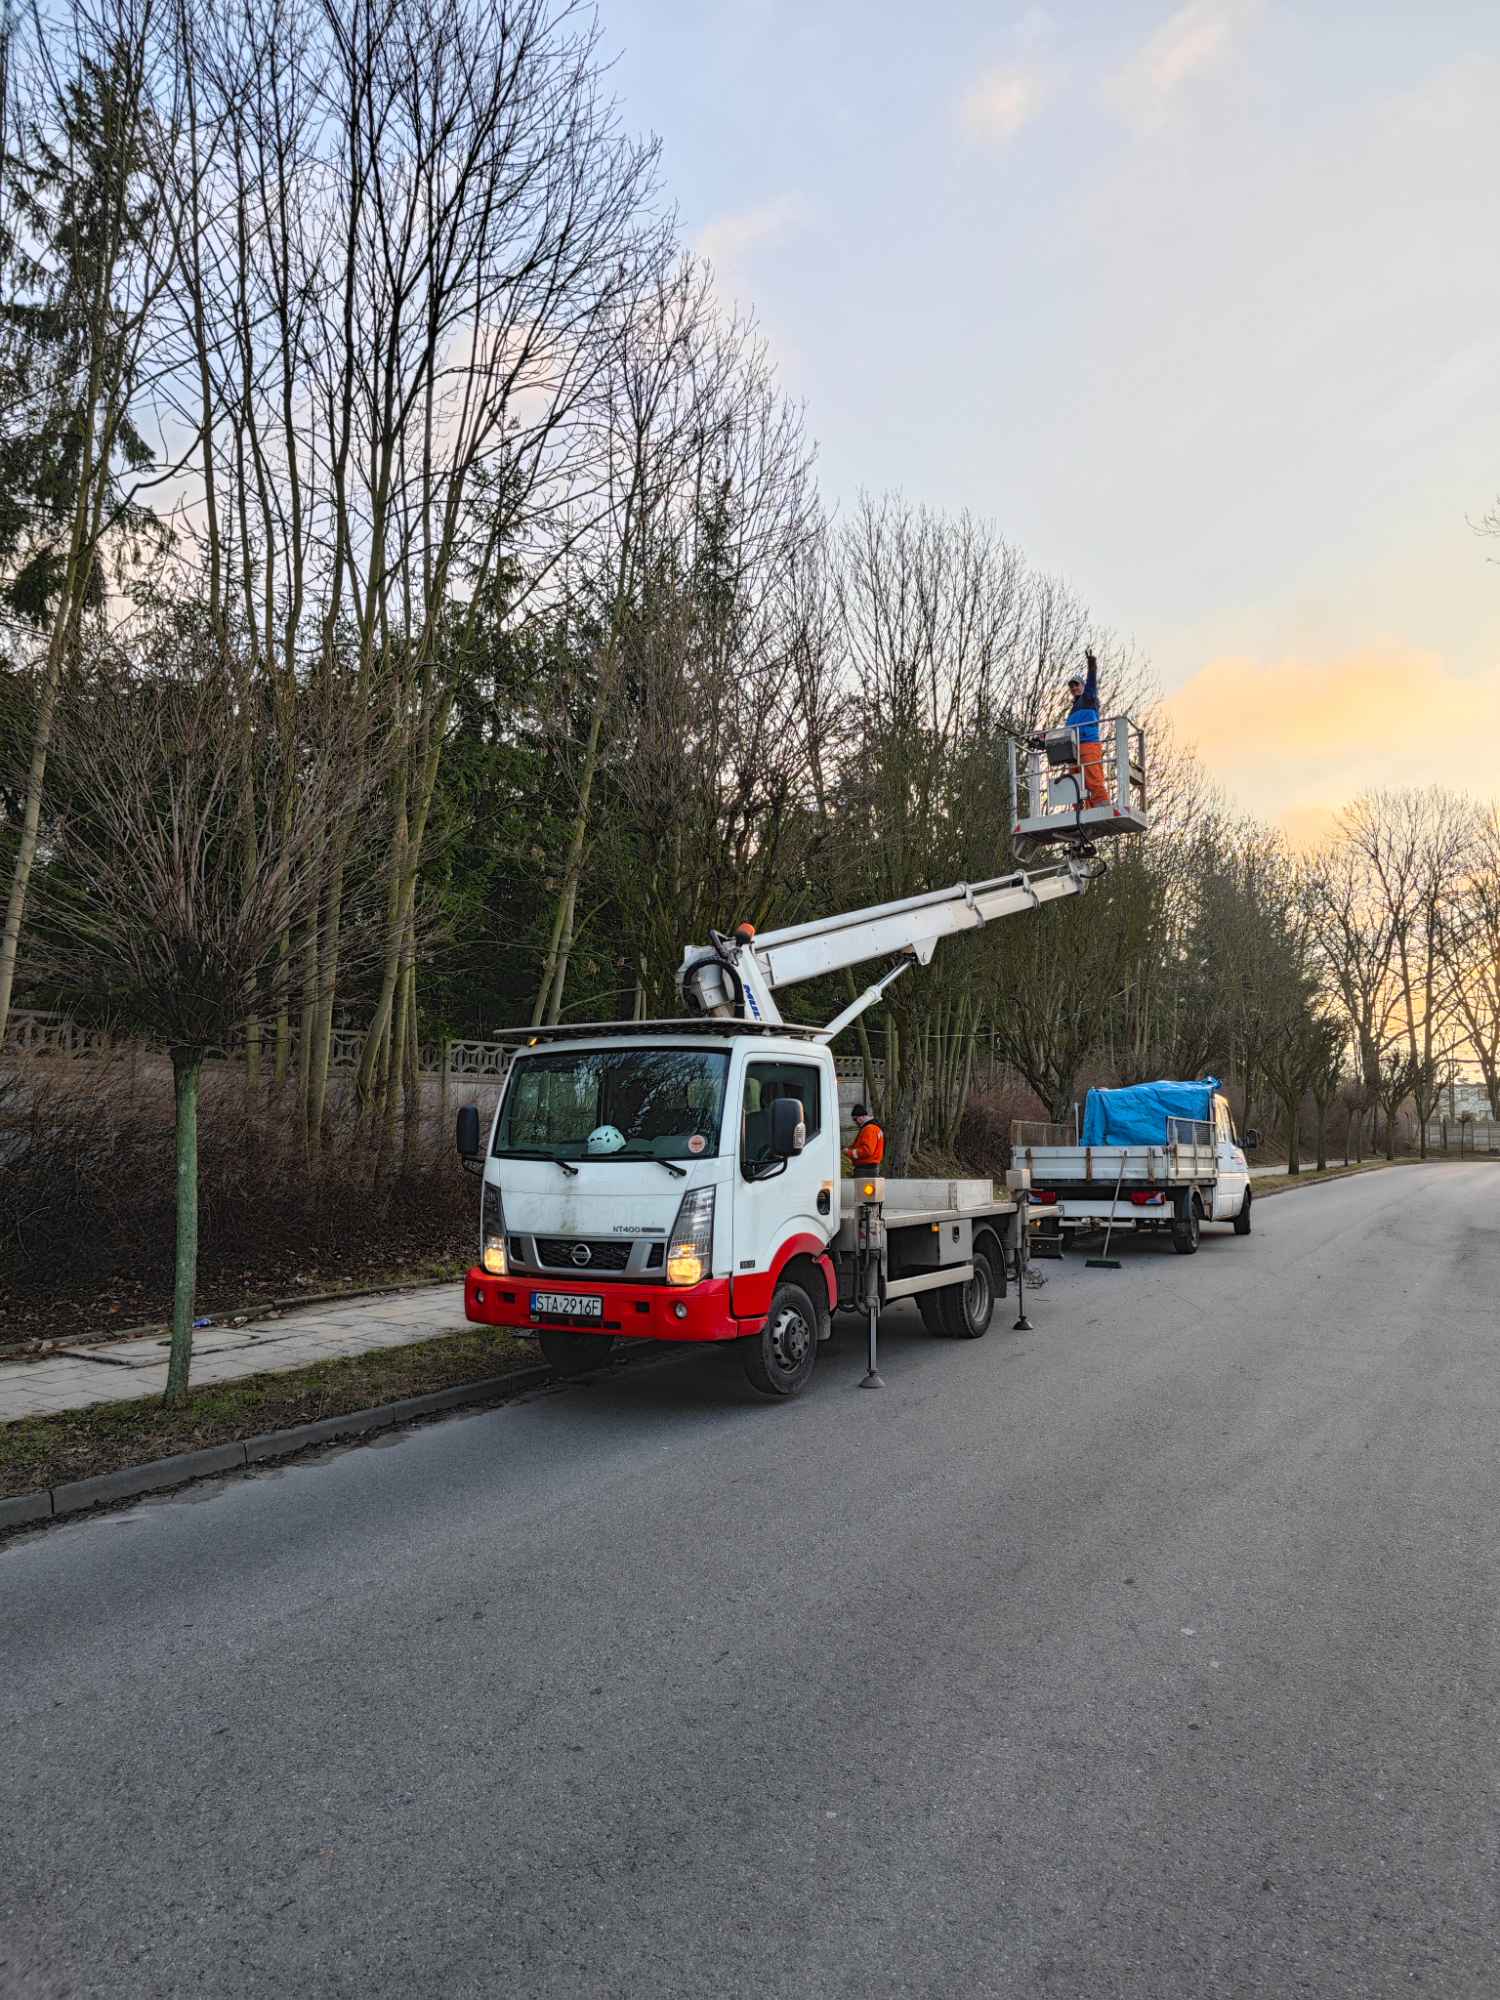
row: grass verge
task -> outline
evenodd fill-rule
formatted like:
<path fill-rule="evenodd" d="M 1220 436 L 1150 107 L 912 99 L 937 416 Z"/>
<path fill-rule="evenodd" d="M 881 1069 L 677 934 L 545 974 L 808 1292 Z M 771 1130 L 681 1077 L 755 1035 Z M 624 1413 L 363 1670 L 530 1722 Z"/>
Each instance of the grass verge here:
<path fill-rule="evenodd" d="M 1297 1176 L 1260 1177 L 1252 1175 L 1251 1186 L 1256 1199 L 1328 1181 L 1404 1166 L 1476 1165 L 1476 1156 L 1470 1155 L 1463 1158 L 1433 1153 L 1424 1161 L 1417 1155 L 1399 1156 L 1393 1161 L 1384 1158 L 1368 1160 L 1359 1164 L 1331 1167 L 1322 1171 L 1304 1168 Z M 1488 1157 L 1480 1154 L 1478 1160 L 1483 1161 Z"/>
<path fill-rule="evenodd" d="M 0 1425 L 0 1497 L 6 1497 L 288 1427 L 316 1421 L 506 1373 L 536 1364 L 536 1346 L 495 1329 L 473 1328 L 432 1340 L 204 1387 L 190 1393 L 186 1408 L 169 1411 L 152 1399 L 112 1403 Z"/>
<path fill-rule="evenodd" d="M 1322 1171 L 1305 1168 L 1294 1176 L 1252 1176 L 1250 1184 L 1255 1200 L 1325 1182 L 1383 1170 L 1392 1165 L 1416 1164 L 1402 1160 L 1392 1162 L 1382 1159 L 1348 1166 L 1331 1167 Z"/>

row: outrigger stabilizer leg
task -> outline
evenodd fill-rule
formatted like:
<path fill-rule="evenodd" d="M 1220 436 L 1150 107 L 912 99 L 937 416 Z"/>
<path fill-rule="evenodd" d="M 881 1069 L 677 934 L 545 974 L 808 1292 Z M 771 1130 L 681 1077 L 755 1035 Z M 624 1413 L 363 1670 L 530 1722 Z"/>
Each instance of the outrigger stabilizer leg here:
<path fill-rule="evenodd" d="M 1025 1309 L 1025 1274 L 1027 1254 L 1027 1244 L 1024 1225 L 1019 1229 L 1016 1253 L 1016 1267 L 1018 1302 L 1018 1317 L 1014 1324 L 1013 1331 L 1029 1331 L 1034 1330 Z"/>
<path fill-rule="evenodd" d="M 872 1291 L 868 1306 L 868 1366 L 866 1375 L 862 1378 L 860 1386 L 864 1388 L 882 1388 L 886 1386 L 878 1370 L 878 1329 L 879 1307 L 878 1297 Z"/>

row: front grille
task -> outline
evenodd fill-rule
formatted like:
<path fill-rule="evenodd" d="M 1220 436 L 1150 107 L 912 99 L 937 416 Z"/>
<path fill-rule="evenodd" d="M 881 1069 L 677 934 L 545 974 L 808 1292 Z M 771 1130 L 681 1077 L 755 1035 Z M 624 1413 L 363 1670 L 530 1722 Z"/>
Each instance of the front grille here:
<path fill-rule="evenodd" d="M 582 1239 L 549 1239 L 537 1237 L 536 1246 L 539 1262 L 549 1267 L 577 1271 L 580 1275 L 589 1272 L 619 1272 L 628 1268 L 631 1250 L 630 1242 L 587 1240 L 585 1246 L 590 1254 L 585 1262 L 575 1262 L 574 1251 Z"/>

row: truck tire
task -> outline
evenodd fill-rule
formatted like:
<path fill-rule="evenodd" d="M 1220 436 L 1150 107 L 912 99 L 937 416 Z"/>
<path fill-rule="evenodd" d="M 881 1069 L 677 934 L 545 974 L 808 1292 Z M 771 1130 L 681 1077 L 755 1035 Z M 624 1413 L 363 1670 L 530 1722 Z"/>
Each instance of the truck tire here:
<path fill-rule="evenodd" d="M 999 1239 L 987 1233 L 979 1236 L 975 1248 L 987 1257 L 990 1267 L 994 1297 L 998 1301 L 1006 1298 L 1011 1261 Z"/>
<path fill-rule="evenodd" d="M 570 1380 L 608 1364 L 616 1343 L 613 1335 L 585 1334 L 553 1330 L 544 1330 L 539 1333 L 539 1343 L 543 1357 L 556 1376 Z"/>
<path fill-rule="evenodd" d="M 995 1263 L 988 1249 L 976 1247 L 972 1257 L 973 1277 L 967 1285 L 947 1287 L 933 1295 L 939 1302 L 946 1332 L 956 1339 L 976 1339 L 986 1334 L 991 1323 L 998 1288 Z"/>
<path fill-rule="evenodd" d="M 1251 1232 L 1251 1211 L 1252 1197 L 1250 1189 L 1247 1187 L 1240 1210 L 1233 1220 L 1234 1233 L 1239 1236 L 1248 1236 Z"/>
<path fill-rule="evenodd" d="M 1174 1251 L 1183 1255 L 1195 1254 L 1199 1246 L 1201 1227 L 1201 1209 L 1196 1196 L 1188 1196 L 1182 1211 L 1173 1221 L 1171 1228 L 1171 1237 Z"/>
<path fill-rule="evenodd" d="M 945 1294 L 938 1292 L 926 1292 L 917 1295 L 916 1301 L 926 1332 L 933 1337 L 947 1338 L 950 1331 L 944 1309 Z"/>
<path fill-rule="evenodd" d="M 774 1291 L 766 1324 L 760 1333 L 746 1338 L 741 1344 L 746 1375 L 753 1387 L 764 1396 L 782 1398 L 798 1395 L 810 1378 L 818 1354 L 819 1312 L 804 1287 L 784 1280 Z"/>

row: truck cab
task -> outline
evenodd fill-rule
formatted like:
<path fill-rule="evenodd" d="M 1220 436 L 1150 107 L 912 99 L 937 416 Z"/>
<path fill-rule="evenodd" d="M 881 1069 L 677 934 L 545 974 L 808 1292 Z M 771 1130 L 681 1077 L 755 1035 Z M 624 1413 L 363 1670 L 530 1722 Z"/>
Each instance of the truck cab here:
<path fill-rule="evenodd" d="M 1233 1222 L 1245 1208 L 1249 1192 L 1249 1169 L 1247 1155 L 1236 1128 L 1229 1104 L 1221 1092 L 1213 1098 L 1213 1140 L 1215 1155 L 1215 1172 L 1212 1221 Z"/>
<path fill-rule="evenodd" d="M 516 1054 L 483 1152 L 480 1259 L 465 1281 L 469 1318 L 540 1336 L 549 1359 L 565 1373 L 594 1365 L 617 1336 L 708 1342 L 742 1338 L 763 1329 L 781 1294 L 796 1290 L 799 1321 L 785 1335 L 786 1354 L 800 1363 L 808 1343 L 826 1337 L 838 1290 L 829 1246 L 839 1226 L 840 1151 L 837 1082 L 832 1052 L 808 1032 L 757 1029 L 742 1023 L 691 1022 L 569 1041 L 562 1030 Z"/>

